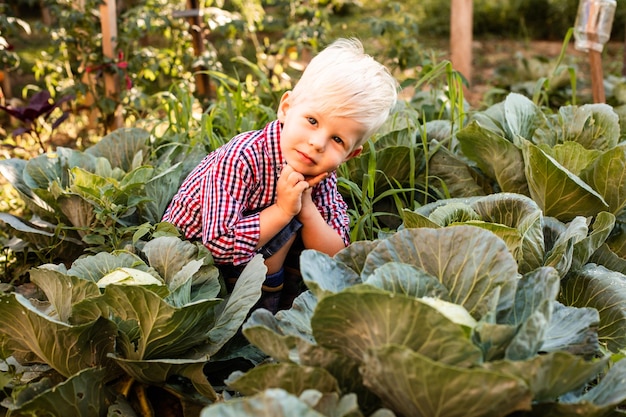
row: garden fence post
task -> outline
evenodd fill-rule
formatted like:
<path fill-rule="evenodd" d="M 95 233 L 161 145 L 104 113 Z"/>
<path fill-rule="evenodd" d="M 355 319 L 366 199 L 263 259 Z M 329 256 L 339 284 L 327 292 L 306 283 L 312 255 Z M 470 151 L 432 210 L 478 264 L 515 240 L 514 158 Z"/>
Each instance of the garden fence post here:
<path fill-rule="evenodd" d="M 594 103 L 605 103 L 606 101 L 604 85 L 604 78 L 603 73 L 601 53 L 591 49 L 588 53 L 591 72 L 592 95 Z"/>
<path fill-rule="evenodd" d="M 117 39 L 117 13 L 115 0 L 106 0 L 100 7 L 100 14 L 103 39 L 103 53 L 104 57 L 112 62 L 116 59 Z M 112 99 L 117 103 L 119 100 L 120 91 L 119 84 L 119 76 L 114 72 L 104 71 L 105 96 Z M 121 105 L 117 104 L 113 117 L 109 125 L 110 130 L 114 130 L 123 126 L 123 122 Z"/>
<path fill-rule="evenodd" d="M 450 40 L 451 62 L 455 70 L 459 72 L 471 83 L 472 71 L 472 53 L 473 31 L 472 27 L 473 23 L 473 0 L 451 0 L 450 29 Z"/>
<path fill-rule="evenodd" d="M 11 83 L 8 71 L 0 70 L 0 104 L 5 105 L 7 101 L 13 98 L 12 91 Z"/>
<path fill-rule="evenodd" d="M 204 34 L 202 18 L 203 11 L 199 9 L 199 5 L 197 0 L 187 0 L 187 9 L 196 13 L 188 16 L 188 22 L 190 26 L 189 30 L 192 36 L 193 41 L 194 55 L 201 58 L 205 51 L 204 44 Z M 208 74 L 205 73 L 206 69 L 203 65 L 195 69 L 196 90 L 198 95 L 202 97 L 208 97 L 210 94 L 210 80 Z"/>

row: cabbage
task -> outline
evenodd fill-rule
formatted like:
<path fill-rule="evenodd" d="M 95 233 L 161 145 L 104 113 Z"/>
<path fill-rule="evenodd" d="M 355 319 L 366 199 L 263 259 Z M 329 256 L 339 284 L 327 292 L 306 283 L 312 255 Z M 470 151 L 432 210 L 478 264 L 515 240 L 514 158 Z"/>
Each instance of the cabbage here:
<path fill-rule="evenodd" d="M 143 271 L 134 268 L 122 267 L 112 271 L 97 281 L 98 288 L 104 288 L 109 285 L 113 284 L 118 285 L 164 285 L 163 281 Z"/>
<path fill-rule="evenodd" d="M 449 320 L 457 324 L 471 328 L 475 327 L 477 323 L 476 321 L 463 306 L 445 301 L 438 298 L 430 297 L 422 297 L 421 300 L 435 309 Z"/>

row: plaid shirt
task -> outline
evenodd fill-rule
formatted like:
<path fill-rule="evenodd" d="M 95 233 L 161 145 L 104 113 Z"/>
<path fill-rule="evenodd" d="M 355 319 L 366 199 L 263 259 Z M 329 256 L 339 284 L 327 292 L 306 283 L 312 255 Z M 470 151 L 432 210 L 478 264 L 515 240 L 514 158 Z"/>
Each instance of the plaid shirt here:
<path fill-rule="evenodd" d="M 275 202 L 277 179 L 285 162 L 280 147 L 281 125 L 277 120 L 266 125 L 264 129 L 240 134 L 227 143 L 205 157 L 184 181 L 165 212 L 162 220 L 172 223 L 179 228 L 187 239 L 200 239 L 211 252 L 217 264 L 246 264 L 255 254 L 260 234 L 259 211 Z M 349 221 L 346 204 L 337 190 L 337 178 L 335 172 L 313 188 L 312 193 L 313 201 L 326 222 L 337 231 L 345 243 L 349 244 Z"/>

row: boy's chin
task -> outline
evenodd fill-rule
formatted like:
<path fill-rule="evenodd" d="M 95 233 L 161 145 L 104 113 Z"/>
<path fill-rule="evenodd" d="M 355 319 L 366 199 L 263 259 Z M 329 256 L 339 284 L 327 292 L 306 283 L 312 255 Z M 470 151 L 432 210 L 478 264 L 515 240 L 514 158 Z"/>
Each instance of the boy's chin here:
<path fill-rule="evenodd" d="M 299 172 L 306 178 L 304 179 L 309 179 L 314 178 L 322 174 L 326 173 L 326 171 L 320 171 L 305 170 Z"/>
<path fill-rule="evenodd" d="M 289 164 L 295 171 L 301 174 L 306 178 L 318 176 L 317 175 L 322 172 L 317 172 L 310 169 L 310 167 L 302 166 L 298 164 Z"/>

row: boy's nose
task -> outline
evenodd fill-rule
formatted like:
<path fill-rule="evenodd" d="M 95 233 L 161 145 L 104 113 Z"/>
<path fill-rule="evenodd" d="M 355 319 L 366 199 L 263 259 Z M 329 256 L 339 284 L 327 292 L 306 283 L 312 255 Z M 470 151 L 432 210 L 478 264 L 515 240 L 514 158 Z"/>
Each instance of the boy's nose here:
<path fill-rule="evenodd" d="M 319 151 L 323 150 L 325 145 L 325 138 L 321 135 L 315 135 L 315 134 L 309 136 L 308 142 L 310 146 Z"/>

